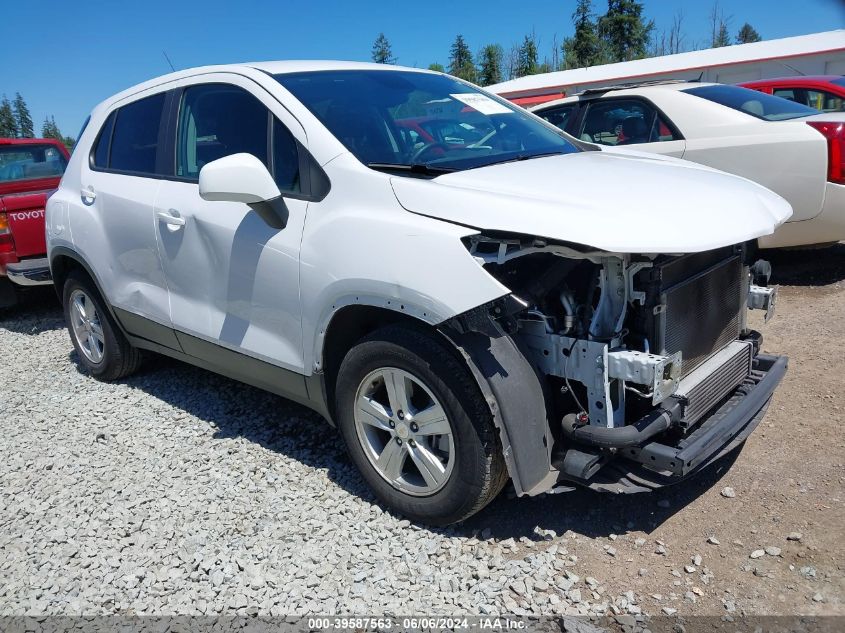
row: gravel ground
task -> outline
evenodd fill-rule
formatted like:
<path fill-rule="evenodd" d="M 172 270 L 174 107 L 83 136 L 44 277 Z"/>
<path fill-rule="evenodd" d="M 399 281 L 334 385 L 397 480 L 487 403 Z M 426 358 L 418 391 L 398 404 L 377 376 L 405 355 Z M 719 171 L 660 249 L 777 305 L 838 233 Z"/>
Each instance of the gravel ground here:
<path fill-rule="evenodd" d="M 101 384 L 80 372 L 57 304 L 48 292 L 31 296 L 24 306 L 0 314 L 0 411 L 0 502 L 0 615 L 140 613 L 145 614 L 455 614 L 459 613 L 610 614 L 845 614 L 843 387 L 841 364 L 845 351 L 845 245 L 821 251 L 775 255 L 775 274 L 783 285 L 777 319 L 763 327 L 766 349 L 790 354 L 791 369 L 766 418 L 742 451 L 684 486 L 649 495 L 610 497 L 583 491 L 531 499 L 500 498 L 467 523 L 447 529 L 428 530 L 381 510 L 345 456 L 336 432 L 307 410 L 279 398 L 171 360 L 150 358 L 140 374 L 117 384 Z"/>

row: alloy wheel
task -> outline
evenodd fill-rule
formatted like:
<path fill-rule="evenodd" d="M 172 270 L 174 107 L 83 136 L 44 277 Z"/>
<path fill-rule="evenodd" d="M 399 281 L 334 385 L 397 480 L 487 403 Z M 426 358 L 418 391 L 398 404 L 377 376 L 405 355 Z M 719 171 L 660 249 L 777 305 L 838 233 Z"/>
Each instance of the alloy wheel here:
<path fill-rule="evenodd" d="M 407 494 L 418 496 L 431 495 L 445 486 L 452 472 L 456 455 L 452 428 L 444 408 L 426 385 L 418 378 L 399 368 L 385 367 L 376 370 L 367 375 L 356 390 L 354 418 L 357 437 L 370 463 L 379 474 L 395 488 Z"/>
<path fill-rule="evenodd" d="M 102 361 L 105 350 L 105 341 L 100 316 L 94 303 L 87 293 L 80 289 L 75 289 L 70 296 L 70 319 L 73 332 L 80 349 L 87 360 L 94 364 L 98 364 Z"/>

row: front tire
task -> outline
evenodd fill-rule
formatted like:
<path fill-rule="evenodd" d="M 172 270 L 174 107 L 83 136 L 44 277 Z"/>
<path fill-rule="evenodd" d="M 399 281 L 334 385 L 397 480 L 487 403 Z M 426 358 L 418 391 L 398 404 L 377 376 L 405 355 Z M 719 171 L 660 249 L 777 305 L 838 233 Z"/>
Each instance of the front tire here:
<path fill-rule="evenodd" d="M 113 381 L 129 375 L 138 369 L 141 361 L 141 353 L 129 343 L 112 318 L 95 286 L 87 275 L 79 271 L 72 271 L 66 279 L 63 290 L 63 305 L 65 318 L 72 341 L 81 365 L 93 376 L 104 381 Z"/>
<path fill-rule="evenodd" d="M 501 490 L 508 478 L 499 440 L 488 405 L 467 369 L 441 339 L 416 328 L 401 326 L 388 326 L 366 337 L 351 349 L 341 364 L 336 387 L 336 408 L 338 424 L 351 458 L 379 499 L 386 505 L 416 521 L 433 525 L 444 525 L 463 520 L 487 505 Z"/>

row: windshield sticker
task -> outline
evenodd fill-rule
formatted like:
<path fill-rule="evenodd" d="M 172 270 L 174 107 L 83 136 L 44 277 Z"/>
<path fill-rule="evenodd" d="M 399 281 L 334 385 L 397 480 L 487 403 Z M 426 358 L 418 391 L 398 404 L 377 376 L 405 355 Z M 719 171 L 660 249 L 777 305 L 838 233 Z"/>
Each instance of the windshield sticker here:
<path fill-rule="evenodd" d="M 508 114 L 514 112 L 502 104 L 492 99 L 485 95 L 478 93 L 460 93 L 458 94 L 450 94 L 451 97 L 478 111 L 479 113 L 487 115 L 496 114 Z"/>

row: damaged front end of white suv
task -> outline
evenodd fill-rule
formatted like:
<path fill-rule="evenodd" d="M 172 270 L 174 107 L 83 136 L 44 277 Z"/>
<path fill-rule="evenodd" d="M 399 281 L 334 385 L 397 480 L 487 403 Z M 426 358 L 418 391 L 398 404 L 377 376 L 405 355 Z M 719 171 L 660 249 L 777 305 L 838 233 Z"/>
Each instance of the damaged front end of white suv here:
<path fill-rule="evenodd" d="M 510 290 L 511 294 L 446 321 L 439 328 L 464 354 L 491 406 L 498 426 L 507 463 L 518 494 L 532 495 L 564 489 L 573 483 L 615 493 L 645 491 L 680 481 L 704 468 L 742 443 L 758 424 L 787 368 L 787 357 L 761 354 L 761 335 L 746 326 L 747 308 L 766 310 L 766 319 L 772 315 L 777 292 L 768 286 L 768 265 L 754 258 L 749 242 L 681 255 L 619 254 L 548 239 L 485 231 L 464 239 L 467 248 L 482 268 Z"/>

